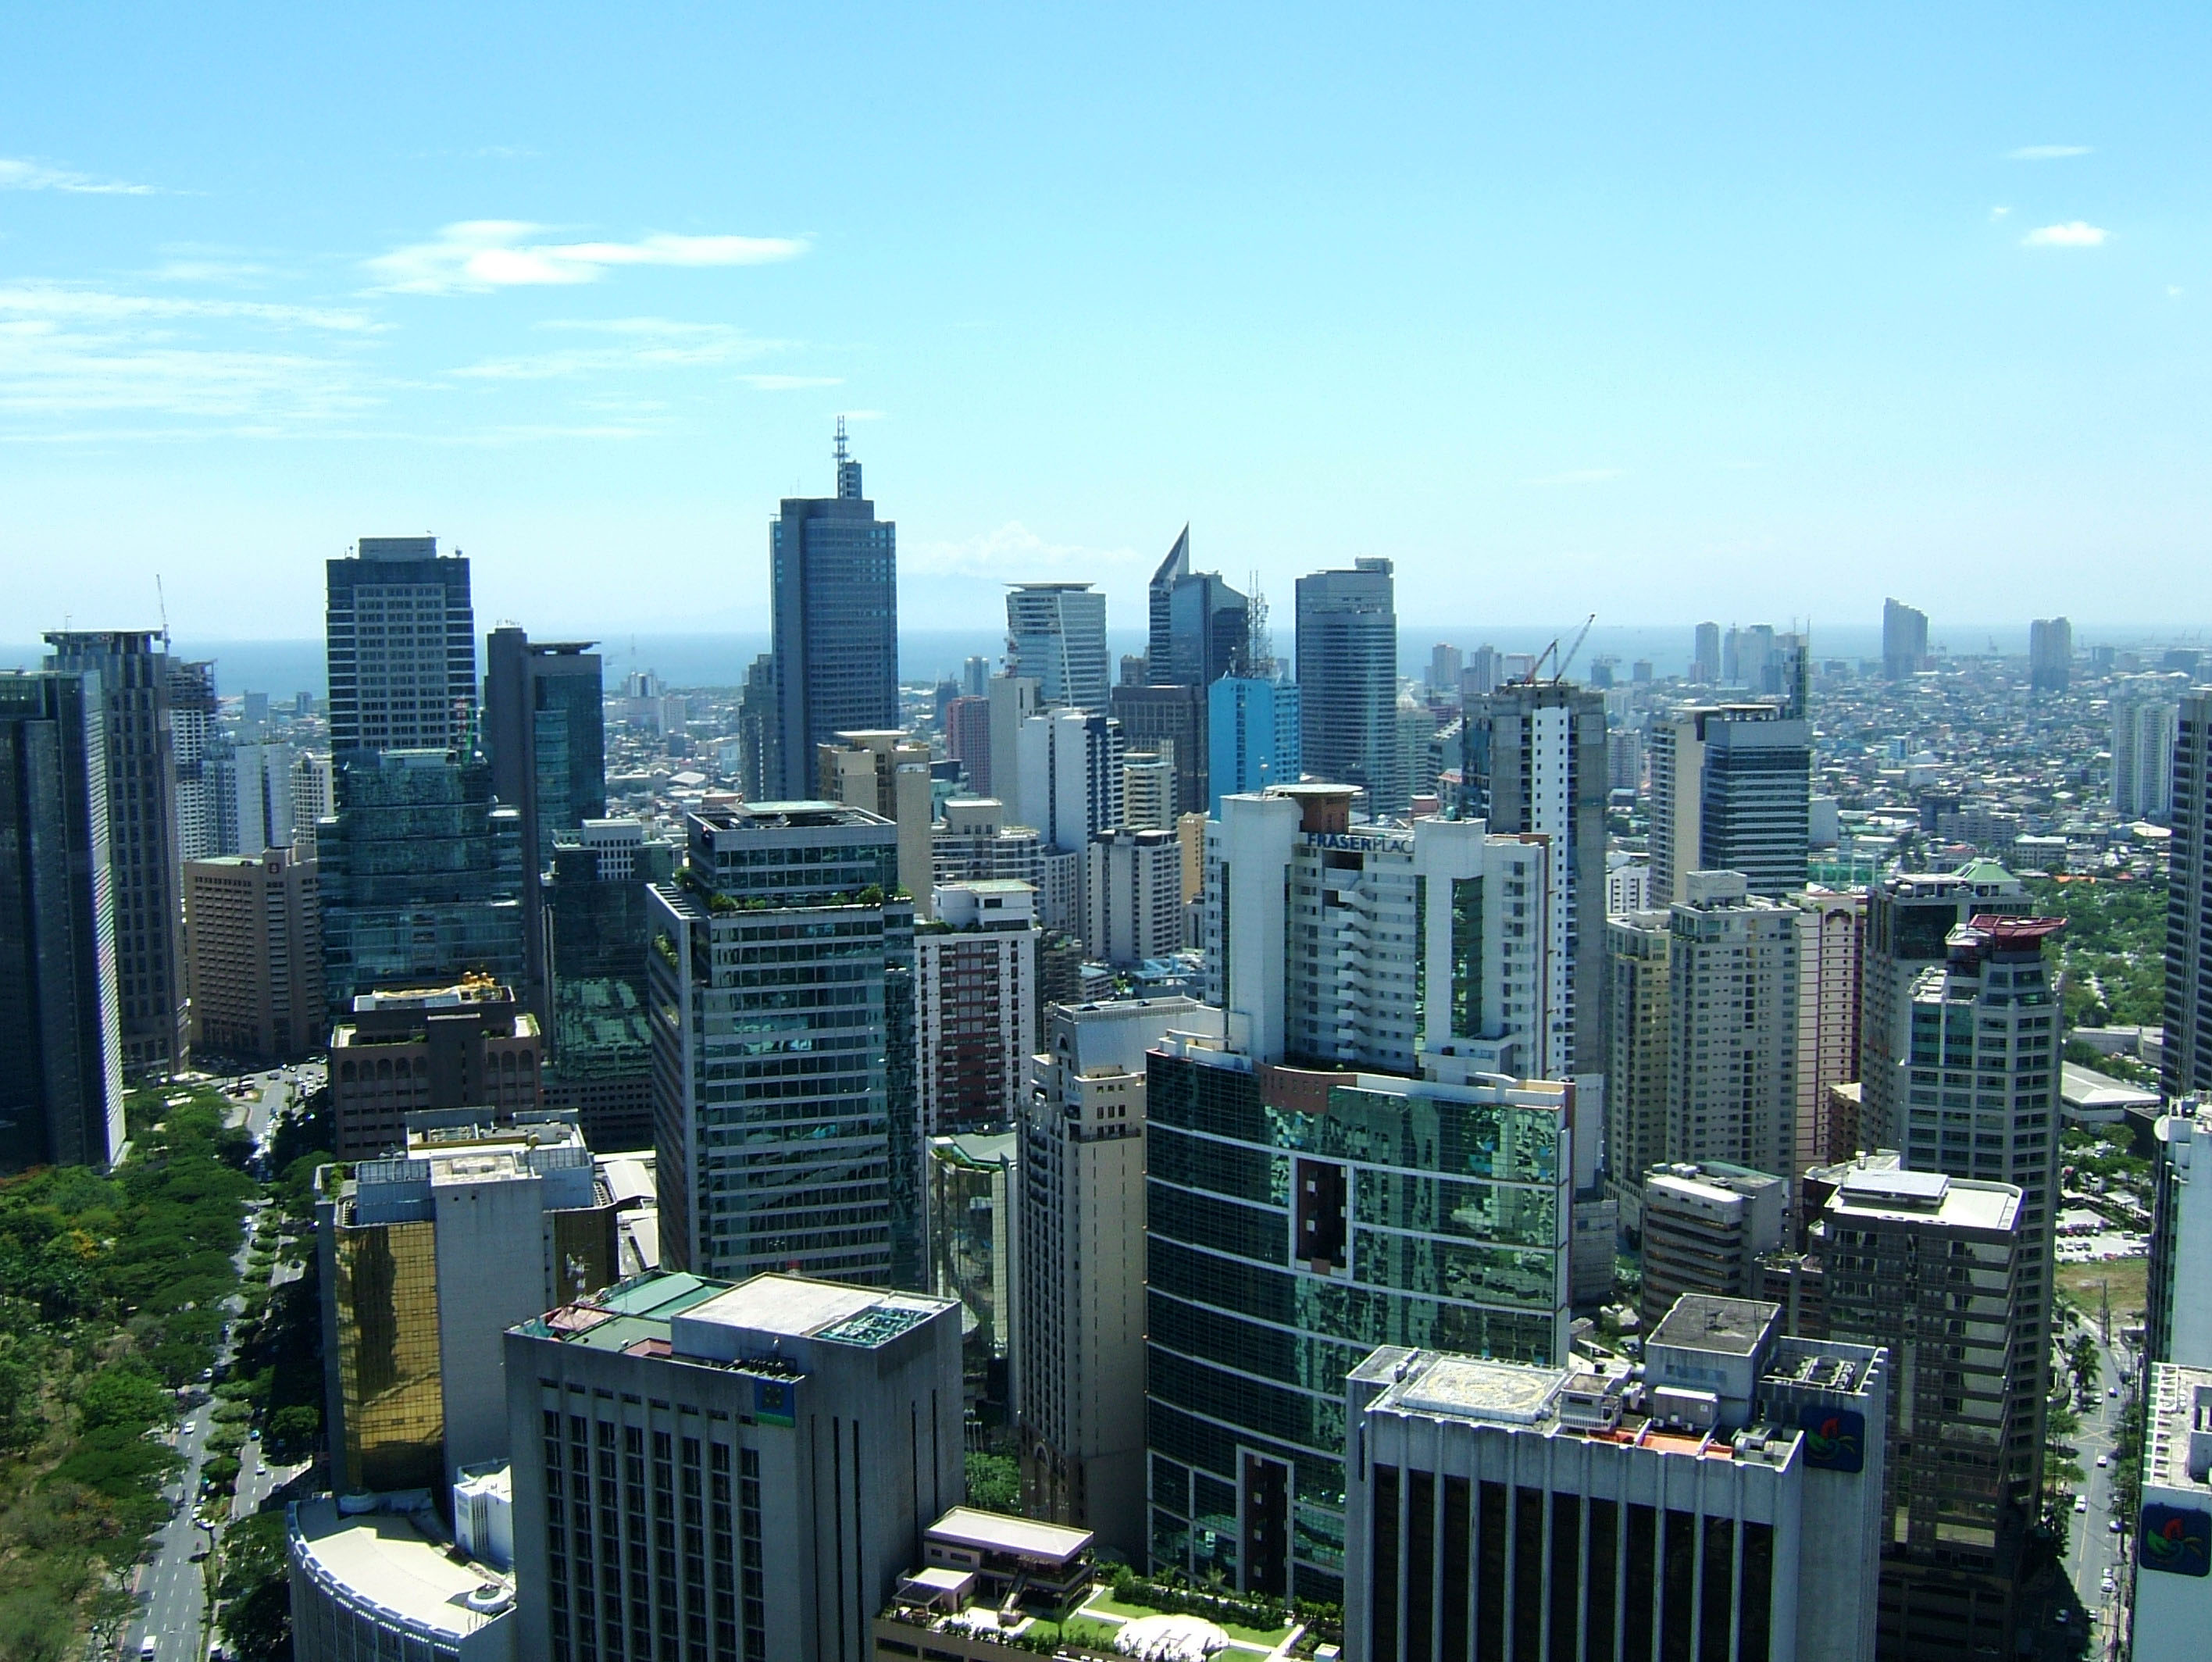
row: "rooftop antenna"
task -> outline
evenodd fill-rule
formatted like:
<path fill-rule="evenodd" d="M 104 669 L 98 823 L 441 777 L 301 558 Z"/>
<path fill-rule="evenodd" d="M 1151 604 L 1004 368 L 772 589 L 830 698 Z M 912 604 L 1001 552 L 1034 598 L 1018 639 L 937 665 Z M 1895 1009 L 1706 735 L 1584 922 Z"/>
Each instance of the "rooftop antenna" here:
<path fill-rule="evenodd" d="M 836 418 L 834 458 L 841 465 L 848 460 L 847 443 L 847 427 L 846 417 L 841 414 Z"/>
<path fill-rule="evenodd" d="M 157 599 L 161 623 L 161 634 L 165 646 L 170 642 L 170 633 L 167 616 L 165 592 L 161 574 L 157 571 L 156 577 Z"/>

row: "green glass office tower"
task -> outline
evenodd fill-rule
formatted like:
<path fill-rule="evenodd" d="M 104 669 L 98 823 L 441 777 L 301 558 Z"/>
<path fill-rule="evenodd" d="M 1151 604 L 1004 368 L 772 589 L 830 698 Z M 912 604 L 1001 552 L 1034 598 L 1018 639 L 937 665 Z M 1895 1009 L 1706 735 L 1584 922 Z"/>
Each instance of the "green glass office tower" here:
<path fill-rule="evenodd" d="M 924 1285 L 921 1125 L 915 1061 L 913 901 L 897 889 L 897 826 L 866 810 L 807 800 L 715 808 L 688 816 L 685 863 L 676 881 L 651 889 L 648 975 L 662 1267 L 737 1278 L 773 1270 L 908 1289 Z"/>
<path fill-rule="evenodd" d="M 337 814 L 318 829 L 325 989 L 334 1018 L 350 1010 L 355 995 L 380 987 L 419 985 L 479 972 L 510 986 L 524 978 L 523 858 L 519 814 L 494 804 L 489 765 L 435 750 L 357 751 L 337 777 Z"/>
<path fill-rule="evenodd" d="M 668 882 L 673 875 L 675 850 L 635 819 L 594 819 L 556 836 L 546 897 L 552 1016 L 547 1026 L 551 1053 L 544 1076 L 546 1104 L 577 1112 L 590 1144 L 602 1152 L 652 1148 L 653 1140 L 651 1080 L 652 1035 L 647 1016 L 650 884 Z"/>
<path fill-rule="evenodd" d="M 1566 1355 L 1571 1171 L 1566 1149 L 1570 1087 L 1536 1081 L 1449 1085 L 1386 1076 L 1270 1066 L 1174 1034 L 1148 1057 L 1148 1290 L 1147 1408 L 1153 1563 L 1270 1596 L 1341 1601 L 1344 1543 L 1344 1377 L 1377 1344 L 1399 1344 L 1551 1365 Z"/>

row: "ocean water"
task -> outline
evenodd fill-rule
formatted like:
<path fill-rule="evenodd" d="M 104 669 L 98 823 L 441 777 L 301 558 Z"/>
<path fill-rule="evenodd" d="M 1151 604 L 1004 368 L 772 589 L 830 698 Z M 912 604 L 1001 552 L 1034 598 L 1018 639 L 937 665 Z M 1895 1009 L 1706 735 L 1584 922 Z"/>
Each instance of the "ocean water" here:
<path fill-rule="evenodd" d="M 599 642 L 610 686 L 633 670 L 652 670 L 671 687 L 688 688 L 737 686 L 754 658 L 769 646 L 766 632 L 614 635 Z M 214 659 L 222 693 L 265 692 L 280 701 L 302 690 L 321 696 L 326 691 L 321 640 L 215 640 L 179 638 L 173 648 L 180 658 Z M 1625 683 L 1636 660 L 1649 658 L 1660 677 L 1685 673 L 1692 648 L 1693 625 L 1615 626 L 1594 626 L 1569 671 L 1581 680 L 1599 656 L 1618 660 L 1617 678 Z M 1400 628 L 1400 673 L 1416 676 L 1425 672 L 1433 646 L 1443 642 L 1470 651 L 1486 643 L 1507 652 L 1538 652 L 1556 637 L 1571 645 L 1577 626 L 1448 624 Z M 901 637 L 901 679 L 911 682 L 957 676 L 965 658 L 980 654 L 996 666 L 1006 647 L 1003 629 L 994 626 L 967 630 L 916 630 Z M 1956 653 L 2026 653 L 2027 629 L 2025 622 L 1992 626 L 1931 625 L 1931 647 Z M 1816 657 L 1855 661 L 1880 654 L 1880 625 L 1825 627 L 1814 624 L 1813 633 Z M 2076 628 L 2076 650 L 2093 644 L 2138 645 L 2178 640 L 2174 626 Z M 0 668 L 36 668 L 44 651 L 39 645 L 0 645 Z M 1109 629 L 1109 650 L 1115 658 L 1145 649 L 1142 630 Z M 1276 652 L 1287 658 L 1293 644 L 1289 618 L 1279 612 L 1273 622 Z"/>

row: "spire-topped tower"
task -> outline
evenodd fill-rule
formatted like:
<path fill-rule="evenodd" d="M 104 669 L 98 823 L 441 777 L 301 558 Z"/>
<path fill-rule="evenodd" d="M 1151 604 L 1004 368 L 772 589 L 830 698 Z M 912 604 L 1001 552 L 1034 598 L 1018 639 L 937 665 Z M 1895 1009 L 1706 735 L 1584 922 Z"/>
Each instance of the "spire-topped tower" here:
<path fill-rule="evenodd" d="M 842 415 L 837 417 L 834 452 L 836 469 L 837 496 L 839 500 L 857 500 L 862 499 L 861 465 L 848 456 L 846 418 Z"/>

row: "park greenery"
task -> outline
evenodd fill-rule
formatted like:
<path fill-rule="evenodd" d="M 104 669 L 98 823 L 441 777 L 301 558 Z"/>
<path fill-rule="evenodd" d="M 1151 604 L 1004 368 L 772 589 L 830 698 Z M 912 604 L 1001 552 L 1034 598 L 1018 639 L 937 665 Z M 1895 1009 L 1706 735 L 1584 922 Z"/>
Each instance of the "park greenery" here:
<path fill-rule="evenodd" d="M 2038 914 L 2065 918 L 2068 926 L 2058 939 L 2063 964 L 2063 1009 L 2068 1027 L 2155 1026 L 2163 1019 L 2166 895 L 2164 885 L 2147 881 L 2079 878 L 2063 880 L 2032 876 L 2024 879 Z"/>
<path fill-rule="evenodd" d="M 223 1099 L 216 1090 L 175 1088 L 131 1093 L 125 1102 L 132 1156 L 115 1171 L 43 1168 L 0 1181 L 0 1656 L 50 1662 L 79 1652 L 88 1628 L 112 1638 L 131 1605 L 119 1584 L 170 1510 L 163 1492 L 180 1467 L 166 1436 L 178 1417 L 177 1392 L 210 1368 L 238 1275 L 234 1260 L 255 1185 L 246 1171 L 251 1139 L 222 1125 Z"/>

